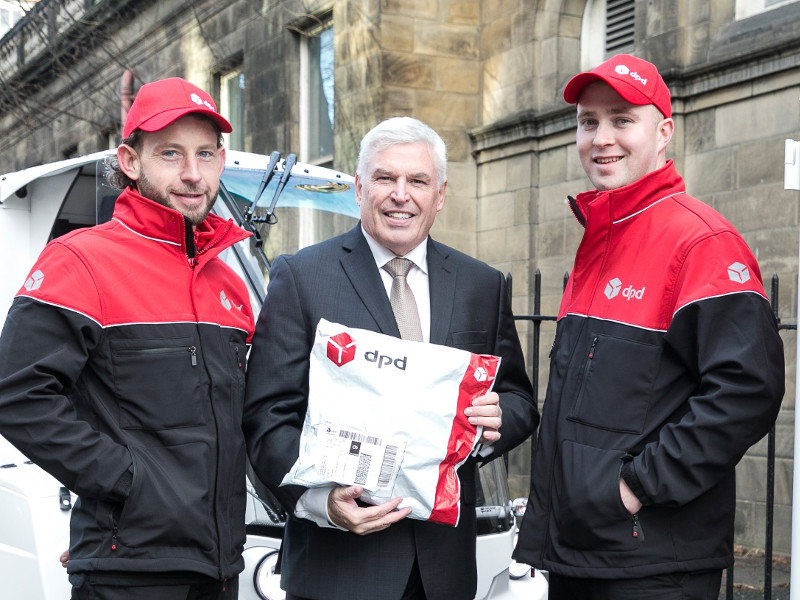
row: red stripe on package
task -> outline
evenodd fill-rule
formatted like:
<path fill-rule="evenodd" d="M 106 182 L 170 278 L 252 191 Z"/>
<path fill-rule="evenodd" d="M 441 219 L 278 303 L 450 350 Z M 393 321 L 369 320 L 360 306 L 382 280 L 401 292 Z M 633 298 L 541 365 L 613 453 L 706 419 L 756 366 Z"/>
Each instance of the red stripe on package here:
<path fill-rule="evenodd" d="M 459 505 L 452 502 L 453 497 L 460 498 L 460 486 L 455 470 L 468 458 L 474 447 L 477 436 L 475 429 L 469 422 L 463 411 L 472 404 L 473 399 L 486 393 L 486 383 L 495 381 L 499 360 L 497 358 L 471 354 L 469 366 L 459 386 L 458 406 L 448 441 L 447 457 L 439 464 L 439 476 L 433 509 L 428 520 L 456 525 L 459 518 Z"/>

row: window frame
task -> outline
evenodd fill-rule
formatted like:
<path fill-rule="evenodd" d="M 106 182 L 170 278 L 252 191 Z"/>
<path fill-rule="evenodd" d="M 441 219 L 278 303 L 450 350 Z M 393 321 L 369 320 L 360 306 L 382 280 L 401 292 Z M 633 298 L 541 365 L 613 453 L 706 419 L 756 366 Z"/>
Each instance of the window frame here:
<path fill-rule="evenodd" d="M 312 150 L 312 146 L 318 145 L 319 133 L 314 131 L 314 125 L 311 112 L 320 108 L 319 104 L 314 100 L 314 92 L 310 83 L 312 77 L 311 68 L 311 39 L 320 37 L 323 32 L 334 29 L 333 10 L 328 10 L 309 19 L 303 25 L 298 25 L 292 28 L 299 33 L 299 94 L 298 98 L 299 108 L 299 130 L 300 146 L 299 159 L 303 162 L 320 166 L 331 167 L 333 163 L 333 141 L 335 130 L 335 114 L 330 130 L 331 152 L 324 154 L 318 154 Z M 328 108 L 335 110 L 335 95 L 333 101 L 333 106 Z M 312 108 L 312 102 L 316 103 Z"/>
<path fill-rule="evenodd" d="M 227 149 L 245 151 L 245 111 L 246 101 L 245 97 L 246 81 L 243 65 L 241 62 L 217 74 L 217 84 L 219 92 L 219 113 L 229 121 L 234 129 L 232 133 L 222 133 L 224 145 Z M 244 84 L 240 87 L 239 104 L 239 113 L 238 118 L 232 114 L 231 105 L 231 97 L 229 93 L 228 82 L 235 78 L 244 79 Z"/>
<path fill-rule="evenodd" d="M 631 38 L 630 44 L 614 48 L 609 50 L 607 46 L 609 29 L 608 14 L 608 0 L 588 0 L 585 7 L 581 27 L 581 70 L 586 71 L 593 68 L 611 56 L 621 53 L 633 53 L 635 49 L 635 0 L 625 0 L 631 5 L 627 8 L 632 9 L 629 26 Z"/>
<path fill-rule="evenodd" d="M 799 0 L 736 0 L 735 5 L 735 20 L 737 21 L 752 17 L 796 2 Z"/>

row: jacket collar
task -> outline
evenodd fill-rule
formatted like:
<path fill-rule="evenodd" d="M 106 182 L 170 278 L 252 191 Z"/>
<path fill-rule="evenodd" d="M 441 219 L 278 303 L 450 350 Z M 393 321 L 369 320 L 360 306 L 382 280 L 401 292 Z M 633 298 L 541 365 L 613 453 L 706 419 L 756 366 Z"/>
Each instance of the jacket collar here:
<path fill-rule="evenodd" d="M 450 249 L 428 237 L 428 261 L 431 315 L 430 343 L 442 345 L 446 344 L 451 322 L 453 310 L 456 305 L 456 274 L 455 267 L 450 260 Z"/>
<path fill-rule="evenodd" d="M 172 245 L 191 258 L 202 253 L 210 259 L 226 248 L 252 235 L 234 224 L 232 220 L 226 220 L 212 213 L 192 233 L 191 226 L 181 213 L 144 197 L 127 187 L 116 200 L 113 218 L 135 234 L 159 242 Z"/>
<path fill-rule="evenodd" d="M 665 198 L 685 191 L 685 183 L 675 168 L 672 160 L 668 160 L 663 167 L 648 174 L 627 186 L 613 190 L 603 191 L 595 190 L 581 193 L 574 200 L 570 198 L 570 205 L 576 217 L 584 227 L 591 228 L 607 226 L 634 216 Z"/>
<path fill-rule="evenodd" d="M 399 331 L 372 252 L 363 234 L 360 223 L 341 237 L 343 251 L 340 262 L 345 273 L 362 302 L 377 324 L 380 333 L 400 337 Z"/>
<path fill-rule="evenodd" d="M 342 237 L 342 247 L 344 251 L 341 260 L 342 267 L 366 308 L 372 315 L 382 333 L 399 337 L 399 331 L 373 255 L 363 234 L 360 223 Z M 445 344 L 447 340 L 455 298 L 456 270 L 449 260 L 450 253 L 448 248 L 432 240 L 429 235 L 427 243 L 427 257 L 431 310 L 431 320 L 430 343 Z"/>

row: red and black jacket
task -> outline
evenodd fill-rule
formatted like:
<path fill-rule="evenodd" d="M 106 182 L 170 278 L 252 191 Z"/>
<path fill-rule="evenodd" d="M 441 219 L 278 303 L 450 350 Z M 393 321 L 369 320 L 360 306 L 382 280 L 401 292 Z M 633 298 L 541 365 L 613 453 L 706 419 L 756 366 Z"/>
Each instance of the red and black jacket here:
<path fill-rule="evenodd" d="M 242 280 L 216 255 L 249 235 L 231 222 L 210 214 L 194 234 L 182 215 L 126 189 L 117 201 L 111 222 L 68 234 L 48 244 L 13 302 L 0 338 L 0 433 L 35 462 L 80 496 L 72 513 L 69 571 L 188 571 L 225 579 L 241 571 L 245 502 L 245 447 L 241 427 L 247 345 L 254 327 L 250 300 Z"/>
<path fill-rule="evenodd" d="M 758 264 L 742 238 L 727 221 L 707 205 L 686 195 L 684 184 L 671 163 L 628 186 L 615 190 L 580 194 L 572 209 L 586 227 L 561 305 L 532 477 L 532 489 L 514 558 L 563 575 L 584 578 L 635 578 L 661 573 L 725 568 L 732 560 L 735 501 L 735 466 L 749 447 L 764 436 L 776 419 L 784 389 L 784 358 L 776 323 L 762 287 Z M 630 516 L 620 500 L 619 478 L 624 479 L 644 505 L 638 515 Z"/>

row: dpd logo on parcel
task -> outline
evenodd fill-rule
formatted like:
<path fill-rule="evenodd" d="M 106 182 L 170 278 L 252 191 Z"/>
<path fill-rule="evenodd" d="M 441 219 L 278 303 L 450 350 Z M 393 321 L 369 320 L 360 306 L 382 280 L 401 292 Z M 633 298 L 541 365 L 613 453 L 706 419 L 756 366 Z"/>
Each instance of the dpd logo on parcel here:
<path fill-rule="evenodd" d="M 357 349 L 355 340 L 346 332 L 342 332 L 329 338 L 326 349 L 327 357 L 335 364 L 340 367 L 354 360 L 356 356 Z M 381 354 L 378 349 L 364 352 L 364 359 L 368 362 L 376 363 L 378 368 L 391 365 L 400 370 L 405 370 L 407 363 L 407 357 L 395 358 L 385 354 Z"/>
<path fill-rule="evenodd" d="M 340 367 L 352 361 L 355 357 L 356 347 L 356 343 L 347 332 L 343 332 L 330 338 L 327 344 L 327 357 L 335 364 Z"/>

